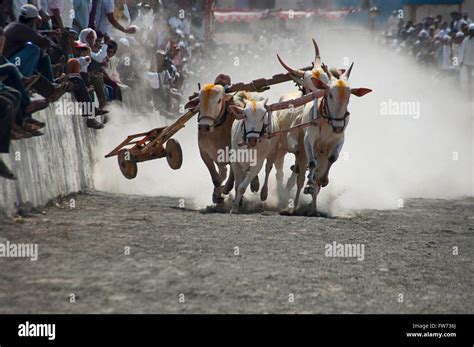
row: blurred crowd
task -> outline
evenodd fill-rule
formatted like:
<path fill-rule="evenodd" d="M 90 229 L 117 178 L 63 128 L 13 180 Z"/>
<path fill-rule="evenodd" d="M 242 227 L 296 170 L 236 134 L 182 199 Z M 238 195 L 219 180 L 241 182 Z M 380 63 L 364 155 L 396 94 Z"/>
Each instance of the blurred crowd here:
<path fill-rule="evenodd" d="M 203 54 L 204 26 L 204 1 L 170 1 L 152 0 L 145 2 L 134 0 L 0 0 L 0 177 L 11 179 L 17 178 L 1 158 L 1 155 L 8 155 L 11 141 L 44 135 L 41 129 L 47 124 L 34 118 L 33 114 L 48 107 L 52 104 L 56 113 L 73 112 L 73 116 L 82 116 L 88 128 L 102 129 L 111 115 L 108 106 L 113 103 L 120 107 L 127 97 L 127 111 L 140 113 L 157 111 L 165 115 L 176 115 L 178 105 L 182 102 L 184 85 L 190 72 L 189 67 L 200 63 Z"/>
<path fill-rule="evenodd" d="M 395 10 L 388 20 L 385 34 L 386 42 L 397 52 L 411 55 L 419 62 L 425 66 L 432 66 L 436 67 L 440 75 L 454 79 L 460 85 L 462 90 L 466 91 L 466 95 L 472 98 L 474 94 L 474 24 L 468 13 L 455 11 L 450 14 L 450 18 L 445 18 L 441 15 L 425 17 L 421 22 L 404 21 L 399 11 Z"/>

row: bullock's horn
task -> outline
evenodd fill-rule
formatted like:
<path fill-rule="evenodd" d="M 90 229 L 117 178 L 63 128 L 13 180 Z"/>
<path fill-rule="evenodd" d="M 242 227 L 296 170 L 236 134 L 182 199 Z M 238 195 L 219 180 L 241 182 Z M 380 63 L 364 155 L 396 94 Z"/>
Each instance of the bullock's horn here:
<path fill-rule="evenodd" d="M 334 78 L 332 73 L 329 69 L 327 65 L 323 63 L 321 66 L 321 67 L 325 73 L 326 73 L 329 78 L 330 79 Z"/>
<path fill-rule="evenodd" d="M 349 68 L 349 69 L 346 70 L 340 78 L 341 79 L 348 80 L 350 76 L 352 68 L 353 68 L 354 62 L 352 62 L 352 63 Z"/>
<path fill-rule="evenodd" d="M 283 61 L 277 53 L 277 57 L 280 63 L 289 73 L 301 78 L 305 77 L 304 76 L 304 71 L 299 70 L 295 69 L 294 69 L 290 67 L 285 63 Z"/>
<path fill-rule="evenodd" d="M 315 54 L 315 59 L 314 61 L 316 66 L 321 66 L 321 58 L 319 48 L 314 38 L 312 40 L 314 46 Z"/>

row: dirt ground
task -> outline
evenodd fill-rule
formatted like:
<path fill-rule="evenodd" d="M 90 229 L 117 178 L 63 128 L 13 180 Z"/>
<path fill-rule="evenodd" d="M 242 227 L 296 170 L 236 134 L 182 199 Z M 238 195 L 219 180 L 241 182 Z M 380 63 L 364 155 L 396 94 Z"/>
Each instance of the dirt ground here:
<path fill-rule="evenodd" d="M 51 206 L 27 217 L 0 220 L 0 242 L 38 243 L 39 258 L 35 263 L 28 259 L 0 258 L 0 313 L 470 313 L 474 312 L 473 271 L 474 229 L 473 198 L 454 200 L 410 200 L 402 210 L 364 211 L 349 219 L 294 217 L 282 216 L 275 212 L 234 215 L 214 213 L 178 208 L 179 200 L 174 198 L 119 195 L 94 192 L 75 197 L 75 208 L 71 209 L 67 202 Z M 334 241 L 341 243 L 362 243 L 366 248 L 363 262 L 353 258 L 331 258 L 325 256 L 325 245 Z"/>

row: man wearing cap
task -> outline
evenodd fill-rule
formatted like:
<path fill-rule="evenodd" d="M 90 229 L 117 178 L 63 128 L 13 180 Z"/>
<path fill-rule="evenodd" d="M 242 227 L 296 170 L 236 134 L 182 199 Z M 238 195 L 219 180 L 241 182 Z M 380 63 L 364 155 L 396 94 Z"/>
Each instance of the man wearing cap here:
<path fill-rule="evenodd" d="M 463 40 L 462 55 L 461 63 L 462 65 L 462 73 L 465 77 L 466 85 L 467 83 L 467 87 L 468 97 L 472 98 L 474 91 L 473 81 L 474 81 L 473 75 L 474 71 L 474 23 L 470 23 L 468 30 L 468 36 Z"/>
<path fill-rule="evenodd" d="M 37 70 L 43 74 L 48 80 L 53 81 L 53 76 L 51 66 L 51 62 L 48 55 L 44 53 L 52 44 L 49 38 L 38 33 L 35 29 L 37 23 L 40 19 L 38 10 L 34 5 L 26 4 L 21 7 L 19 20 L 11 23 L 5 28 L 5 40 L 4 54 L 13 64 L 17 65 L 23 75 L 29 77 Z"/>
<path fill-rule="evenodd" d="M 45 50 L 50 47 L 52 43 L 47 37 L 40 34 L 35 30 L 35 25 L 38 20 L 38 9 L 32 5 L 27 4 L 22 6 L 19 20 L 11 23 L 4 29 L 5 43 L 3 53 L 3 57 L 16 66 L 23 76 L 29 78 L 34 75 L 41 75 L 32 89 L 44 97 L 49 98 L 51 102 L 56 100 L 68 90 L 69 85 L 66 81 L 60 84 L 53 83 L 53 74 L 50 59 Z"/>

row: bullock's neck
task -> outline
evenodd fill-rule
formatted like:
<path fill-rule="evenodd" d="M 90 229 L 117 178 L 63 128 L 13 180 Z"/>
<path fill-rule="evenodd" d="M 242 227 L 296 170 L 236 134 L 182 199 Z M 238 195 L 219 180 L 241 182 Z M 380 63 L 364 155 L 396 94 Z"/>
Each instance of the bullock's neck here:
<path fill-rule="evenodd" d="M 213 132 L 216 136 L 220 136 L 217 134 L 225 134 L 225 136 L 230 135 L 232 127 L 232 125 L 235 119 L 235 117 L 232 113 L 228 111 L 227 104 L 223 113 L 221 117 L 225 117 L 225 121 L 221 124 L 219 126 L 215 127 Z"/>

